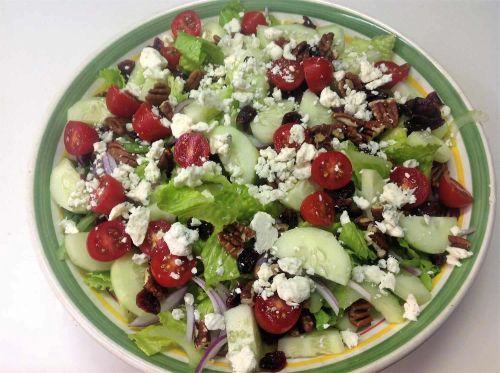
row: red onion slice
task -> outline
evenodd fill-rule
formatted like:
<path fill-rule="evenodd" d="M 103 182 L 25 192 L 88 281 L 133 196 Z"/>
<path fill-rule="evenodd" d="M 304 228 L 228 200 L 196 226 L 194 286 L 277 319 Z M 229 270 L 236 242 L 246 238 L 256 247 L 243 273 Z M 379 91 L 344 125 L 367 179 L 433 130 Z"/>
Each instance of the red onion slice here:
<path fill-rule="evenodd" d="M 351 280 L 350 280 L 347 285 L 349 287 L 360 294 L 366 301 L 370 302 L 371 300 L 371 294 L 362 287 L 362 286 Z"/>
<path fill-rule="evenodd" d="M 201 373 L 205 366 L 209 360 L 216 356 L 216 355 L 222 348 L 227 342 L 227 335 L 222 335 L 217 338 L 211 342 L 204 354 L 200 362 L 196 368 L 194 373 Z"/>
<path fill-rule="evenodd" d="M 151 314 L 147 314 L 139 316 L 130 323 L 129 322 L 129 326 L 134 327 L 144 327 L 155 324 L 159 322 L 159 318 L 157 315 Z"/>
<path fill-rule="evenodd" d="M 214 312 L 217 313 L 223 314 L 227 309 L 225 303 L 220 296 L 216 291 L 212 289 L 207 289 L 206 284 L 201 278 L 197 277 L 193 277 L 193 281 L 205 291 L 210 299 L 212 303 L 214 308 Z"/>
<path fill-rule="evenodd" d="M 224 303 L 229 295 L 230 295 L 230 291 L 221 283 L 218 283 L 216 287 L 216 291 L 219 295 Z"/>
<path fill-rule="evenodd" d="M 175 114 L 179 113 L 188 105 L 194 101 L 194 99 L 187 99 L 183 101 L 182 102 L 175 106 L 173 113 Z"/>
<path fill-rule="evenodd" d="M 194 306 L 191 304 L 185 303 L 186 311 L 186 338 L 189 343 L 193 340 L 194 326 Z"/>
<path fill-rule="evenodd" d="M 181 303 L 187 291 L 187 286 L 183 286 L 185 287 L 180 288 L 172 293 L 164 299 L 161 303 L 161 311 L 169 311 Z"/>
<path fill-rule="evenodd" d="M 422 272 L 419 268 L 413 267 L 403 267 L 402 269 L 407 272 L 413 275 L 418 277 L 419 276 L 423 273 Z"/>
<path fill-rule="evenodd" d="M 108 154 L 106 152 L 102 157 L 102 161 L 104 170 L 107 175 L 111 174 L 113 170 L 112 171 L 111 167 Z"/>
<path fill-rule="evenodd" d="M 330 306 L 336 315 L 338 315 L 340 310 L 339 305 L 337 300 L 333 294 L 328 288 L 318 281 L 314 281 L 315 285 L 316 285 L 316 289 L 325 300 Z"/>

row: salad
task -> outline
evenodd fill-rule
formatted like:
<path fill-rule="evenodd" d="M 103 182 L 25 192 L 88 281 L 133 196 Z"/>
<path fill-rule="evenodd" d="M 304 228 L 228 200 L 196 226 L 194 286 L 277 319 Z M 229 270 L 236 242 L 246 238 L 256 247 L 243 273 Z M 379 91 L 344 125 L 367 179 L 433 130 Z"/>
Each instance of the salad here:
<path fill-rule="evenodd" d="M 473 203 L 473 197 L 448 171 L 453 136 L 462 119 L 454 119 L 435 91 L 422 98 L 405 82 L 412 66 L 395 62 L 393 50 L 397 37 L 385 33 L 369 39 L 345 36 L 341 27 L 294 16 L 285 17 L 264 11 L 246 11 L 237 1 L 225 5 L 217 19 L 202 21 L 192 9 L 176 15 L 169 29 L 136 55 L 98 73 L 96 94 L 76 102 L 69 110 L 63 137 L 66 153 L 51 173 L 51 196 L 64 215 L 59 224 L 64 234 L 59 254 L 84 272 L 87 286 L 113 295 L 133 327 L 129 336 L 145 354 L 151 355 L 179 347 L 186 352 L 189 364 L 199 373 L 211 358 L 226 356 L 234 372 L 279 371 L 292 359 L 339 353 L 357 346 L 361 333 L 381 318 L 390 323 L 416 322 L 423 306 L 431 300 L 432 280 L 446 266 L 458 266 L 471 255 L 468 231 L 458 227 L 457 216 Z"/>

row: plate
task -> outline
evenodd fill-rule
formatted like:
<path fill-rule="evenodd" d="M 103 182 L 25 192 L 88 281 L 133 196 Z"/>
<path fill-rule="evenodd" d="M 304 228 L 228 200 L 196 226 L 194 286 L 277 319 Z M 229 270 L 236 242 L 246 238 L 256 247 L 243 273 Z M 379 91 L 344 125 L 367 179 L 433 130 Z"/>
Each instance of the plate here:
<path fill-rule="evenodd" d="M 183 353 L 177 350 L 150 357 L 145 356 L 125 334 L 131 331 L 117 304 L 109 297 L 91 290 L 83 284 L 82 273 L 72 265 L 57 259 L 58 235 L 54 222 L 60 213 L 51 201 L 49 189 L 50 174 L 54 165 L 61 157 L 63 148 L 61 137 L 66 120 L 67 109 L 75 102 L 95 88 L 94 83 L 99 70 L 112 65 L 137 51 L 159 33 L 164 32 L 176 14 L 187 9 L 194 9 L 204 18 L 216 16 L 227 1 L 209 1 L 190 4 L 174 9 L 139 26 L 105 48 L 84 67 L 66 89 L 48 117 L 46 126 L 40 139 L 37 155 L 34 161 L 33 196 L 32 207 L 40 245 L 38 252 L 43 267 L 59 298 L 76 320 L 102 345 L 132 365 L 145 371 L 187 371 Z M 473 192 L 475 201 L 472 208 L 460 217 L 461 225 L 475 227 L 476 231 L 472 237 L 472 251 L 474 255 L 459 268 L 447 268 L 434 279 L 433 299 L 424 309 L 417 322 L 395 325 L 379 322 L 364 333 L 358 346 L 346 353 L 290 361 L 286 371 L 339 372 L 358 370 L 380 370 L 412 351 L 438 329 L 463 297 L 477 273 L 487 250 L 493 222 L 493 202 L 494 180 L 491 160 L 486 141 L 479 123 L 469 123 L 461 128 L 453 144 L 452 171 L 460 182 Z M 250 0 L 242 2 L 248 10 L 262 10 L 267 6 L 271 12 L 280 12 L 309 17 L 338 24 L 351 36 L 360 34 L 369 37 L 390 32 L 398 36 L 395 48 L 396 55 L 413 67 L 408 83 L 423 96 L 435 89 L 456 118 L 471 109 L 470 103 L 457 85 L 446 72 L 421 49 L 400 34 L 379 22 L 358 12 L 327 3 L 302 0 Z M 220 359 L 209 364 L 210 372 L 230 370 L 227 361 Z"/>

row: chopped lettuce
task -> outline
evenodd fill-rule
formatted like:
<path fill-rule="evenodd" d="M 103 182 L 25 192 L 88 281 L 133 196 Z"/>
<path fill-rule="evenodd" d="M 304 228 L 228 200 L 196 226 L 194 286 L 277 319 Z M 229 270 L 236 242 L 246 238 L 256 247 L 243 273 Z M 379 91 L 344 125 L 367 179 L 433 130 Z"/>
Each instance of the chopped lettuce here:
<path fill-rule="evenodd" d="M 383 179 L 388 178 L 389 177 L 392 166 L 390 162 L 382 158 L 377 156 L 364 153 L 359 151 L 353 144 L 349 142 L 347 147 L 345 150 L 347 156 L 350 160 L 352 165 L 355 176 L 355 181 L 360 181 L 360 176 L 359 172 L 363 169 L 372 169 L 378 172 Z"/>
<path fill-rule="evenodd" d="M 387 60 L 392 58 L 393 50 L 396 40 L 395 35 L 391 34 L 385 35 L 378 35 L 370 39 L 366 39 L 358 37 L 354 37 L 350 46 L 355 52 L 362 53 L 366 53 L 370 51 L 375 51 L 379 52 L 380 58 L 382 60 Z"/>
<path fill-rule="evenodd" d="M 173 75 L 169 75 L 167 78 L 167 85 L 169 86 L 170 90 L 170 96 L 172 96 L 177 100 L 177 104 L 187 99 L 188 98 L 188 94 L 184 92 L 184 87 L 185 81 L 179 77 L 174 77 Z"/>
<path fill-rule="evenodd" d="M 98 215 L 93 213 L 89 213 L 81 218 L 78 222 L 76 226 L 79 232 L 88 232 L 95 226 L 97 221 Z"/>
<path fill-rule="evenodd" d="M 181 54 L 181 58 L 179 64 L 181 68 L 189 72 L 201 68 L 205 63 L 222 64 L 224 59 L 223 51 L 218 46 L 199 37 L 196 37 L 183 32 L 179 32 L 175 42 L 175 46 Z"/>
<path fill-rule="evenodd" d="M 58 260 L 64 261 L 67 257 L 67 253 L 64 241 L 64 239 L 59 245 L 56 252 L 56 256 Z"/>
<path fill-rule="evenodd" d="M 211 301 L 208 297 L 205 292 L 202 293 L 206 296 L 200 301 L 197 300 L 196 307 L 200 315 L 200 319 L 202 319 L 203 320 L 205 315 L 209 313 L 213 313 L 214 311 L 213 305 Z"/>
<path fill-rule="evenodd" d="M 270 26 L 275 26 L 280 25 L 282 24 L 280 20 L 275 16 L 271 14 L 268 17 L 268 18 L 270 22 Z"/>
<path fill-rule="evenodd" d="M 327 310 L 330 312 L 328 312 L 323 308 L 321 308 L 318 312 L 314 313 L 313 314 L 315 321 L 316 329 L 319 330 L 323 330 L 328 328 L 331 326 L 335 325 L 337 321 L 337 315 L 335 315 L 331 310 Z"/>
<path fill-rule="evenodd" d="M 349 249 L 350 253 L 351 253 L 358 258 L 365 260 L 370 259 L 375 259 L 376 255 L 368 246 L 364 237 L 364 233 L 356 227 L 356 225 L 352 222 L 343 225 L 339 236 L 339 240 L 343 242 Z"/>
<path fill-rule="evenodd" d="M 87 273 L 83 281 L 90 287 L 100 291 L 112 290 L 112 285 L 109 270 L 104 272 L 91 272 Z"/>
<path fill-rule="evenodd" d="M 151 356 L 161 351 L 165 348 L 170 347 L 179 346 L 187 353 L 190 366 L 196 366 L 201 359 L 203 352 L 196 350 L 192 342 L 188 342 L 185 335 L 186 325 L 184 321 L 180 320 L 175 320 L 169 311 L 159 313 L 160 325 L 155 325 L 149 326 L 136 333 L 127 335 L 146 355 Z"/>
<path fill-rule="evenodd" d="M 123 88 L 125 85 L 125 80 L 121 73 L 118 69 L 117 69 L 106 68 L 99 71 L 99 78 L 103 79 L 104 80 L 103 87 L 102 85 L 103 90 L 107 90 L 110 86 L 116 86 L 119 88 Z"/>
<path fill-rule="evenodd" d="M 228 254 L 226 250 L 220 245 L 217 237 L 217 233 L 215 233 L 206 241 L 197 241 L 195 245 L 198 246 L 193 250 L 200 252 L 201 250 L 201 256 L 204 267 L 204 271 L 203 275 L 207 284 L 210 285 L 223 281 L 237 279 L 240 275 L 235 258 Z"/>
<path fill-rule="evenodd" d="M 243 7 L 239 1 L 235 0 L 234 0 L 230 2 L 229 2 L 224 6 L 219 14 L 219 26 L 223 26 L 229 22 L 234 18 L 238 19 L 238 20 L 242 17 L 238 14 L 245 11 L 244 7 Z"/>
<path fill-rule="evenodd" d="M 397 164 L 402 164 L 405 160 L 416 159 L 419 163 L 419 167 L 423 173 L 429 176 L 436 151 L 440 148 L 440 144 L 432 144 L 417 146 L 412 146 L 406 143 L 396 143 L 384 149 L 387 156 Z"/>

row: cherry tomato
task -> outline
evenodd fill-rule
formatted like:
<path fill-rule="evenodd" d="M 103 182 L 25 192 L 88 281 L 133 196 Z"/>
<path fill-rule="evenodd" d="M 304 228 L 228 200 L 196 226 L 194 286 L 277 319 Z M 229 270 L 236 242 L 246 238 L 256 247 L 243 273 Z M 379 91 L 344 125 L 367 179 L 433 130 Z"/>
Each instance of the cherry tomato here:
<path fill-rule="evenodd" d="M 409 73 L 411 66 L 408 64 L 398 65 L 391 61 L 377 61 L 374 65 L 379 68 L 383 64 L 387 68 L 387 72 L 384 72 L 384 74 L 391 74 L 392 76 L 391 81 L 382 86 L 381 88 L 386 89 L 390 89 L 398 83 L 406 79 Z"/>
<path fill-rule="evenodd" d="M 163 238 L 158 236 L 160 231 L 164 233 L 170 229 L 171 225 L 167 221 L 163 220 L 156 220 L 149 223 L 147 232 L 145 238 L 143 242 L 139 247 L 142 252 L 150 256 L 157 251 L 161 251 L 169 248 Z"/>
<path fill-rule="evenodd" d="M 161 48 L 160 52 L 163 57 L 168 61 L 168 67 L 170 70 L 174 70 L 177 68 L 181 55 L 178 50 L 174 47 L 168 46 L 170 47 L 165 47 Z"/>
<path fill-rule="evenodd" d="M 197 262 L 196 259 L 189 260 L 185 257 L 176 256 L 170 253 L 168 249 L 167 250 L 163 250 L 152 253 L 150 264 L 151 273 L 157 282 L 162 286 L 170 288 L 181 286 L 188 282 L 192 278 L 193 274 L 191 270 L 195 267 Z"/>
<path fill-rule="evenodd" d="M 301 313 L 301 306 L 293 306 L 287 305 L 285 301 L 281 299 L 277 294 L 264 300 L 261 296 L 256 296 L 254 310 L 256 320 L 259 326 L 266 331 L 273 334 L 281 334 L 286 332 L 292 328 L 295 325 L 299 318 Z"/>
<path fill-rule="evenodd" d="M 340 189 L 345 186 L 351 181 L 352 175 L 352 165 L 350 161 L 343 153 L 335 151 L 331 151 L 329 152 L 320 153 L 312 163 L 311 170 L 312 179 L 322 187 L 332 190 Z"/>
<path fill-rule="evenodd" d="M 105 214 L 109 214 L 113 207 L 120 203 L 124 202 L 126 199 L 125 193 L 122 184 L 116 179 L 109 175 L 103 175 L 99 181 L 99 185 L 95 191 L 91 195 L 91 200 L 90 202 L 92 211 L 98 213 Z"/>
<path fill-rule="evenodd" d="M 184 32 L 193 36 L 201 36 L 201 21 L 199 15 L 195 11 L 191 10 L 187 10 L 177 15 L 172 22 L 171 27 L 172 32 L 175 38 L 178 32 L 180 31 Z"/>
<path fill-rule="evenodd" d="M 290 132 L 292 127 L 298 124 L 292 123 L 286 124 L 280 126 L 275 132 L 273 136 L 273 141 L 275 149 L 278 153 L 284 147 L 299 149 L 303 142 L 299 143 L 294 141 L 290 142 L 290 138 L 291 134 Z M 308 130 L 304 128 L 304 138 L 305 138 L 304 142 L 309 143 L 311 142 L 311 136 Z"/>
<path fill-rule="evenodd" d="M 438 191 L 439 195 L 439 199 L 442 204 L 450 208 L 464 208 L 468 206 L 473 202 L 473 198 L 471 194 L 461 185 L 446 172 L 439 180 L 439 186 Z"/>
<path fill-rule="evenodd" d="M 121 90 L 115 86 L 111 86 L 108 90 L 106 96 L 106 104 L 109 111 L 113 114 L 119 117 L 124 118 L 128 118 L 132 117 L 142 103 L 126 91 Z"/>
<path fill-rule="evenodd" d="M 317 94 L 321 93 L 324 88 L 330 85 L 333 80 L 333 67 L 330 61 L 325 58 L 321 57 L 311 57 L 303 59 L 303 68 L 306 81 L 309 89 L 313 92 Z"/>
<path fill-rule="evenodd" d="M 333 200 L 327 193 L 318 191 L 311 194 L 304 199 L 301 205 L 300 212 L 302 217 L 308 222 L 315 225 L 329 225 L 333 223 L 335 215 L 335 208 Z"/>
<path fill-rule="evenodd" d="M 141 139 L 152 142 L 161 139 L 170 135 L 171 131 L 169 127 L 165 127 L 161 122 L 159 117 L 152 112 L 151 106 L 147 103 L 143 103 L 134 115 L 132 123 L 134 131 L 136 132 Z"/>
<path fill-rule="evenodd" d="M 431 192 L 431 188 L 428 178 L 417 168 L 413 168 L 398 166 L 392 172 L 390 176 L 391 182 L 396 183 L 401 189 L 414 189 L 413 195 L 414 195 L 416 200 L 414 203 L 406 205 L 407 208 L 411 208 L 416 207 L 424 203 L 428 198 Z"/>
<path fill-rule="evenodd" d="M 201 166 L 209 159 L 210 151 L 209 141 L 201 134 L 192 132 L 193 133 L 186 133 L 180 136 L 176 142 L 174 148 L 174 158 L 177 164 L 183 168 L 188 167 L 192 165 Z"/>
<path fill-rule="evenodd" d="M 284 91 L 291 91 L 299 87 L 303 83 L 304 79 L 304 73 L 302 65 L 299 61 L 292 60 L 288 60 L 284 58 L 280 58 L 272 62 L 272 66 L 268 69 L 267 74 L 269 80 L 278 88 Z"/>
<path fill-rule="evenodd" d="M 103 261 L 105 262 L 117 259 L 126 254 L 130 250 L 132 245 L 130 236 L 125 231 L 125 225 L 118 221 L 115 220 L 111 221 L 106 221 L 94 227 L 89 233 L 87 240 L 87 249 L 90 256 L 97 261 Z"/>
<path fill-rule="evenodd" d="M 257 25 L 263 25 L 268 26 L 265 16 L 261 12 L 255 11 L 245 12 L 241 22 L 241 32 L 246 35 L 255 34 L 257 30 Z"/>
<path fill-rule="evenodd" d="M 99 140 L 99 136 L 96 130 L 92 127 L 82 122 L 76 121 L 69 121 L 66 126 L 64 132 L 64 142 L 66 150 L 70 155 L 80 156 L 88 154 L 93 151 L 93 144 Z"/>

